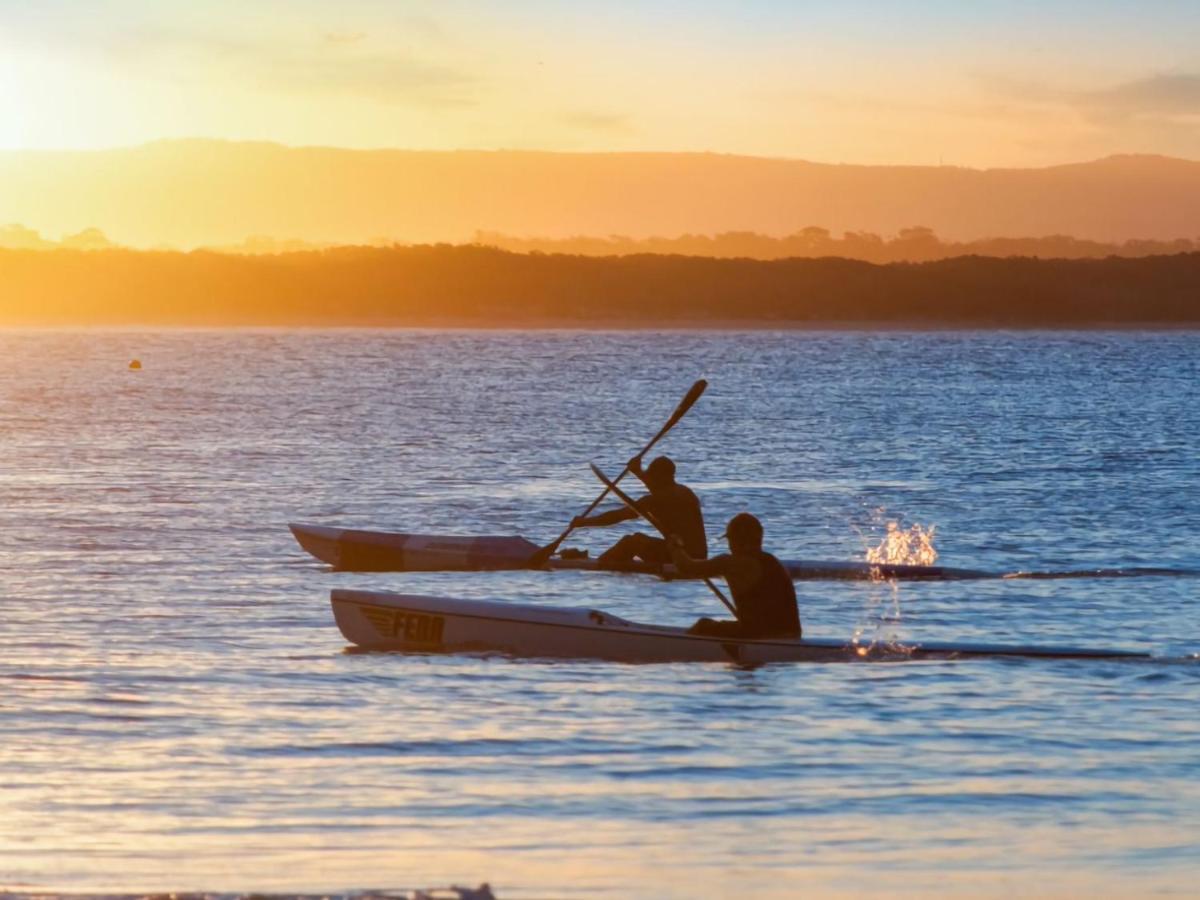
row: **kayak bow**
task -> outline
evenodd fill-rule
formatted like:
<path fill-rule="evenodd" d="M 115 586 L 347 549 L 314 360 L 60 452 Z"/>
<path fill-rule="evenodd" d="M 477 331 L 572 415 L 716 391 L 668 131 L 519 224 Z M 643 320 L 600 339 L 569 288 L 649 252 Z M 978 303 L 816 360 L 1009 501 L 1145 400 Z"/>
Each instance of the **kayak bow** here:
<path fill-rule="evenodd" d="M 524 538 L 515 536 L 484 536 L 476 537 L 425 535 L 366 531 L 290 523 L 289 527 L 300 545 L 313 556 L 341 571 L 473 571 L 526 568 L 526 559 L 539 547 Z"/>

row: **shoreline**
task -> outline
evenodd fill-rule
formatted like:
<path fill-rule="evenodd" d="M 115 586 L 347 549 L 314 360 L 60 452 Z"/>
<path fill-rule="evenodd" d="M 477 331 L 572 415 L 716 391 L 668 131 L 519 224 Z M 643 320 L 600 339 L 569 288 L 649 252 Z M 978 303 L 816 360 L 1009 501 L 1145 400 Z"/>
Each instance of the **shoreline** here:
<path fill-rule="evenodd" d="M 179 331 L 304 332 L 336 331 L 345 332 L 486 332 L 519 333 L 542 332 L 614 334 L 647 332 L 670 333 L 732 333 L 781 332 L 836 333 L 1124 333 L 1139 332 L 1162 333 L 1200 332 L 1200 320 L 1180 322 L 1119 322 L 1107 321 L 1048 324 L 877 321 L 873 322 L 840 321 L 814 322 L 799 320 L 777 321 L 740 320 L 704 321 L 632 321 L 617 323 L 602 321 L 554 320 L 517 323 L 482 323 L 445 320 L 411 322 L 386 320 L 363 322 L 95 322 L 40 322 L 0 323 L 0 333 L 141 332 Z"/>

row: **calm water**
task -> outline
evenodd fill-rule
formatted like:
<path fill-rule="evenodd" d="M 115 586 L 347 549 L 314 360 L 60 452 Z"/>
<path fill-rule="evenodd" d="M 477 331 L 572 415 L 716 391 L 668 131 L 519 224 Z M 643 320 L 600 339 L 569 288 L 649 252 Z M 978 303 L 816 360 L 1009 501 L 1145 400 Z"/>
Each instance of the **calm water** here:
<path fill-rule="evenodd" d="M 854 895 L 861 894 L 1195 894 L 1200 849 L 1200 665 L 1180 658 L 1200 651 L 1200 579 L 1183 577 L 924 584 L 804 583 L 798 586 L 806 633 L 1124 646 L 1171 658 L 1151 663 L 991 661 L 776 666 L 749 671 L 718 665 L 653 666 L 350 654 L 330 618 L 329 588 L 353 586 L 591 606 L 643 621 L 681 624 L 718 611 L 702 586 L 601 573 L 334 575 L 295 547 L 287 520 L 451 533 L 519 533 L 545 541 L 596 493 L 586 461 L 614 469 L 657 429 L 695 377 L 708 377 L 711 389 L 664 444 L 716 523 L 747 507 L 765 519 L 770 547 L 784 555 L 860 560 L 891 521 L 933 527 L 942 564 L 1007 570 L 1118 566 L 1200 567 L 1200 333 L 340 333 L 336 332 L 0 333 L 0 865 L 0 889 L 316 891 L 491 881 L 502 898 Z M 617 534 L 591 531 L 575 543 L 597 549 Z"/>

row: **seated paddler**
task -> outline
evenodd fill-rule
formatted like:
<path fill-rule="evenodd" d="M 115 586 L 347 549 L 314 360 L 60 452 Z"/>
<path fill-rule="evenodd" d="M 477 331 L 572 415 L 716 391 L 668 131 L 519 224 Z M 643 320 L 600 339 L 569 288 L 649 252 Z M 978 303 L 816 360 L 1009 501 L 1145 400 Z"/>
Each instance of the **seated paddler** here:
<path fill-rule="evenodd" d="M 629 462 L 629 471 L 643 482 L 649 493 L 635 502 L 663 525 L 667 533 L 679 536 L 687 553 L 694 559 L 707 559 L 707 539 L 700 501 L 693 491 L 675 480 L 676 466 L 667 456 L 659 456 L 643 469 L 640 457 L 636 457 Z M 663 538 L 639 532 L 621 538 L 597 559 L 598 568 L 620 569 L 637 560 L 660 568 L 670 561 L 670 552 Z M 589 517 L 577 517 L 572 521 L 573 528 L 605 527 L 638 518 L 639 513 L 626 506 Z"/>
<path fill-rule="evenodd" d="M 681 540 L 669 543 L 672 560 L 681 575 L 687 577 L 723 577 L 727 582 L 736 614 L 736 620 L 699 619 L 688 631 L 693 634 L 735 638 L 799 638 L 802 632 L 795 590 L 790 574 L 775 556 L 763 550 L 763 525 L 751 513 L 739 513 L 730 520 L 724 534 L 731 552 L 708 559 L 697 559 Z"/>

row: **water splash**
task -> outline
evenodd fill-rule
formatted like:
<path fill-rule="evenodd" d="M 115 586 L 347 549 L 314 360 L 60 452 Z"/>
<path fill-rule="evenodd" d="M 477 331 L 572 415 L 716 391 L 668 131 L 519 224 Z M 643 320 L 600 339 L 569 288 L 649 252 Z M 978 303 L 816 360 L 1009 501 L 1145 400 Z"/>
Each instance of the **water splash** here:
<path fill-rule="evenodd" d="M 872 658 L 907 655 L 907 649 L 900 639 L 899 632 L 902 619 L 901 586 L 897 579 L 885 577 L 880 569 L 872 569 L 872 581 L 876 583 L 871 589 L 860 620 L 853 633 L 852 643 L 860 656 Z M 904 527 L 899 519 L 887 519 L 883 507 L 872 511 L 873 525 L 886 527 L 884 535 L 876 546 L 868 546 L 866 534 L 860 533 L 864 546 L 866 561 L 873 566 L 894 565 L 933 565 L 939 556 L 934 546 L 936 526 L 926 527 L 917 522 Z"/>
<path fill-rule="evenodd" d="M 883 539 L 876 547 L 866 549 L 866 561 L 871 564 L 916 565 L 933 565 L 939 556 L 933 544 L 936 533 L 936 526 L 925 527 L 916 522 L 904 529 L 898 521 L 891 520 L 886 523 L 886 533 Z"/>

